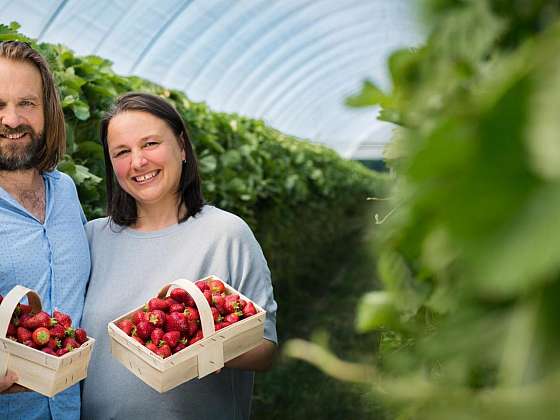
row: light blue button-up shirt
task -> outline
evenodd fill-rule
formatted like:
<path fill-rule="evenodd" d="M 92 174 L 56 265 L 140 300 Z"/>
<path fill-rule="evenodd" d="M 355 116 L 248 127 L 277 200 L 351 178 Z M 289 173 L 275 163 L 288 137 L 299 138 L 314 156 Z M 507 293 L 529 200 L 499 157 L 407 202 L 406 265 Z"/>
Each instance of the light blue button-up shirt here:
<path fill-rule="evenodd" d="M 5 295 L 17 284 L 33 289 L 40 295 L 43 309 L 50 313 L 56 308 L 70 315 L 75 326 L 79 325 L 82 314 L 85 292 L 90 270 L 90 258 L 88 244 L 84 229 L 85 217 L 79 202 L 75 185 L 69 176 L 56 171 L 43 173 L 46 194 L 45 222 L 41 223 L 9 194 L 0 187 L 0 294 Z M 80 419 L 80 394 L 79 383 L 49 399 L 35 392 L 28 392 L 0 395 L 0 419 Z"/>

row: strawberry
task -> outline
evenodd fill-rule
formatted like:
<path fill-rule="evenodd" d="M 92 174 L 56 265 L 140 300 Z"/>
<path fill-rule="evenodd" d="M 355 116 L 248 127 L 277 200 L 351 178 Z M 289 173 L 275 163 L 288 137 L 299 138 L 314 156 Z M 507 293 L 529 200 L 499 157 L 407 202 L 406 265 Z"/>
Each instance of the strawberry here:
<path fill-rule="evenodd" d="M 202 330 L 199 329 L 194 336 L 190 339 L 189 344 L 190 345 L 202 339 L 203 337 L 203 335 Z"/>
<path fill-rule="evenodd" d="M 27 340 L 26 340 L 21 344 L 27 345 L 25 346 L 31 347 L 37 349 L 38 347 L 36 343 L 31 339 Z"/>
<path fill-rule="evenodd" d="M 56 352 L 51 348 L 49 347 L 45 347 L 40 350 L 43 352 L 49 354 L 53 356 L 57 356 Z"/>
<path fill-rule="evenodd" d="M 247 303 L 248 302 L 240 298 L 239 301 L 239 305 L 242 310 L 246 305 Z"/>
<path fill-rule="evenodd" d="M 200 281 L 195 282 L 195 285 L 203 292 L 206 290 L 210 290 L 210 288 L 207 281 L 203 280 L 198 280 Z"/>
<path fill-rule="evenodd" d="M 0 297 L 0 305 L 2 301 L 3 300 L 3 296 L 1 294 Z"/>
<path fill-rule="evenodd" d="M 55 310 L 53 312 L 53 318 L 55 319 L 56 323 L 60 324 L 66 328 L 70 328 L 72 324 L 72 321 L 70 316 L 62 312 Z"/>
<path fill-rule="evenodd" d="M 216 308 L 212 306 L 210 309 L 211 309 L 212 315 L 215 323 L 220 322 L 221 322 L 223 318 L 217 308 Z"/>
<path fill-rule="evenodd" d="M 17 326 L 23 326 L 24 328 L 28 328 L 24 326 L 27 325 L 28 320 L 32 318 L 32 315 L 30 314 L 22 314 L 19 318 L 15 318 L 14 320 L 14 324 Z"/>
<path fill-rule="evenodd" d="M 38 327 L 32 334 L 32 339 L 38 346 L 42 346 L 46 345 L 49 341 L 50 337 L 50 333 L 48 329 L 45 327 Z"/>
<path fill-rule="evenodd" d="M 203 292 L 204 296 L 206 299 L 209 305 L 211 305 L 213 304 L 212 299 L 212 294 L 210 290 L 208 289 Z M 193 304 L 192 306 L 194 306 Z"/>
<path fill-rule="evenodd" d="M 188 324 L 186 316 L 181 312 L 172 312 L 166 316 L 166 331 L 173 331 L 186 332 L 188 329 Z"/>
<path fill-rule="evenodd" d="M 136 335 L 133 335 L 130 337 L 139 343 L 143 345 L 145 345 L 145 341 L 143 339 Z"/>
<path fill-rule="evenodd" d="M 150 336 L 151 341 L 156 344 L 160 342 L 165 334 L 165 332 L 163 329 L 159 328 L 155 328 L 152 332 Z"/>
<path fill-rule="evenodd" d="M 182 303 L 178 303 L 176 304 L 170 305 L 169 310 L 169 312 L 183 312 L 185 308 L 185 305 Z"/>
<path fill-rule="evenodd" d="M 16 307 L 15 311 L 14 311 L 18 316 L 22 314 L 29 314 L 32 312 L 32 308 L 30 305 L 24 304 L 19 303 Z"/>
<path fill-rule="evenodd" d="M 24 343 L 24 342 L 32 339 L 32 333 L 27 329 L 23 327 L 17 327 L 16 333 L 17 339 L 19 342 Z"/>
<path fill-rule="evenodd" d="M 10 337 L 15 337 L 17 334 L 17 328 L 14 322 L 13 321 L 9 323 L 7 331 L 7 336 Z"/>
<path fill-rule="evenodd" d="M 134 326 L 133 322 L 129 319 L 122 319 L 117 325 L 120 329 L 124 331 L 126 334 L 130 336 Z"/>
<path fill-rule="evenodd" d="M 239 299 L 240 299 L 239 295 L 235 294 L 232 294 L 225 297 L 225 301 L 224 303 L 225 309 L 227 313 L 231 313 L 235 312 L 240 309 Z"/>
<path fill-rule="evenodd" d="M 144 321 L 148 321 L 147 314 L 147 312 L 142 310 L 138 310 L 140 311 L 135 312 L 132 317 L 132 322 L 136 325 L 141 322 Z"/>
<path fill-rule="evenodd" d="M 69 350 L 65 348 L 61 348 L 57 350 L 56 353 L 57 356 L 60 357 L 64 355 L 69 352 Z"/>
<path fill-rule="evenodd" d="M 225 317 L 225 321 L 230 322 L 228 323 L 233 323 L 238 322 L 240 318 L 236 312 L 234 312 L 229 314 Z"/>
<path fill-rule="evenodd" d="M 79 328 L 75 330 L 75 338 L 76 340 L 80 345 L 84 343 L 88 340 L 86 331 L 82 328 Z"/>
<path fill-rule="evenodd" d="M 225 292 L 225 287 L 223 282 L 219 280 L 215 279 L 212 279 L 208 281 L 208 286 L 210 290 L 214 293 L 221 293 Z"/>
<path fill-rule="evenodd" d="M 163 358 L 167 358 L 167 357 L 171 356 L 171 349 L 168 344 L 164 344 L 158 348 L 156 352 L 156 354 L 157 354 Z"/>
<path fill-rule="evenodd" d="M 152 342 L 148 342 L 146 345 L 147 348 L 153 352 L 157 354 L 158 347 Z"/>
<path fill-rule="evenodd" d="M 185 338 L 181 338 L 175 347 L 175 348 L 172 349 L 173 353 L 176 353 L 181 350 L 187 347 L 188 344 L 188 340 Z"/>
<path fill-rule="evenodd" d="M 199 328 L 199 323 L 196 321 L 187 321 L 188 328 L 187 329 L 187 335 L 192 337 L 196 333 Z"/>
<path fill-rule="evenodd" d="M 176 304 L 180 303 L 179 302 L 171 297 L 168 297 L 164 300 L 167 302 L 168 306 L 168 308 L 172 305 Z"/>
<path fill-rule="evenodd" d="M 155 326 L 153 327 L 159 328 L 163 327 L 165 323 L 166 317 L 166 313 L 161 310 L 155 310 L 147 313 L 148 321 L 149 322 Z"/>
<path fill-rule="evenodd" d="M 249 317 L 256 314 L 257 313 L 256 308 L 255 308 L 253 303 L 251 302 L 247 302 L 245 306 L 244 308 L 243 306 L 242 312 L 245 317 Z"/>
<path fill-rule="evenodd" d="M 154 330 L 154 326 L 148 322 L 146 321 L 142 321 L 136 325 L 136 335 L 142 339 L 143 340 L 147 340 L 150 336 L 153 330 Z"/>
<path fill-rule="evenodd" d="M 47 347 L 52 349 L 53 350 L 57 351 L 56 350 L 62 347 L 62 343 L 61 343 L 60 339 L 51 336 L 51 339 L 50 337 L 48 344 L 47 342 Z"/>
<path fill-rule="evenodd" d="M 171 291 L 170 296 L 178 302 L 186 304 L 186 303 L 190 303 L 191 297 L 188 292 L 181 288 L 176 288 Z"/>
<path fill-rule="evenodd" d="M 212 295 L 212 304 L 218 309 L 221 314 L 225 314 L 226 313 L 225 302 L 225 296 L 221 294 L 217 294 L 215 293 L 213 294 Z"/>
<path fill-rule="evenodd" d="M 162 338 L 162 339 L 171 349 L 175 347 L 177 344 L 180 338 L 180 332 L 178 331 L 172 331 L 165 333 Z"/>
<path fill-rule="evenodd" d="M 160 310 L 165 311 L 167 310 L 169 306 L 167 302 L 163 299 L 157 298 L 153 298 L 148 301 L 148 309 L 149 311 Z"/>
<path fill-rule="evenodd" d="M 63 342 L 62 347 L 68 350 L 69 352 L 74 350 L 75 349 L 80 347 L 80 345 L 75 339 L 71 337 L 66 337 Z"/>
<path fill-rule="evenodd" d="M 194 307 L 187 307 L 184 312 L 183 312 L 186 317 L 188 321 L 195 321 L 199 319 L 200 319 L 199 313 L 197 309 Z"/>
<path fill-rule="evenodd" d="M 62 325 L 58 324 L 54 326 L 49 329 L 51 336 L 55 337 L 59 339 L 63 339 L 64 338 L 66 334 L 66 330 Z"/>

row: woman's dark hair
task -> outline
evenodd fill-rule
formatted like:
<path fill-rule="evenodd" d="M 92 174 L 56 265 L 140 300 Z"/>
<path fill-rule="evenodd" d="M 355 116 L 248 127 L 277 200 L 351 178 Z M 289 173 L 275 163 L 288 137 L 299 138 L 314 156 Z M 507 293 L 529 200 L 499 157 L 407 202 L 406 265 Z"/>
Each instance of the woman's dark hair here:
<path fill-rule="evenodd" d="M 180 178 L 178 192 L 180 197 L 178 208 L 179 223 L 186 221 L 189 217 L 194 216 L 202 209 L 204 202 L 201 186 L 201 180 L 198 170 L 197 161 L 185 123 L 175 108 L 162 98 L 150 94 L 138 92 L 132 92 L 119 97 L 111 109 L 106 113 L 101 122 L 100 135 L 104 153 L 106 172 L 107 206 L 107 215 L 117 224 L 123 226 L 130 226 L 135 224 L 138 218 L 136 200 L 122 189 L 115 177 L 109 154 L 107 137 L 109 124 L 112 118 L 123 112 L 132 111 L 139 111 L 148 113 L 164 121 L 174 133 L 179 145 L 185 152 L 186 160 L 183 164 Z M 187 211 L 186 215 L 181 216 L 181 208 L 184 203 Z"/>

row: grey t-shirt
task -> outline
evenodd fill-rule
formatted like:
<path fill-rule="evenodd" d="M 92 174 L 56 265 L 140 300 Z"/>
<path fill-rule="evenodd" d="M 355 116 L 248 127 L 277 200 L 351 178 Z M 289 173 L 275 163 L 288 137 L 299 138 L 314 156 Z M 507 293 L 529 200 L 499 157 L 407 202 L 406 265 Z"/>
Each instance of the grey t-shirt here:
<path fill-rule="evenodd" d="M 178 278 L 185 278 L 194 281 L 214 273 L 267 311 L 264 337 L 277 344 L 275 324 L 277 306 L 274 299 L 269 270 L 261 249 L 247 224 L 237 216 L 206 204 L 198 215 L 182 223 L 154 232 L 140 232 L 108 223 L 108 218 L 94 220 L 85 226 L 90 243 L 92 267 L 82 321 L 89 335 L 97 339 L 83 387 L 82 416 L 86 419 L 117 419 L 148 418 L 183 419 L 248 419 L 254 376 L 253 372 L 224 368 L 220 374 L 211 374 L 201 379 L 194 379 L 163 394 L 158 393 L 135 376 L 111 356 L 106 324 L 132 309 L 143 304 L 156 294 L 163 285 Z"/>

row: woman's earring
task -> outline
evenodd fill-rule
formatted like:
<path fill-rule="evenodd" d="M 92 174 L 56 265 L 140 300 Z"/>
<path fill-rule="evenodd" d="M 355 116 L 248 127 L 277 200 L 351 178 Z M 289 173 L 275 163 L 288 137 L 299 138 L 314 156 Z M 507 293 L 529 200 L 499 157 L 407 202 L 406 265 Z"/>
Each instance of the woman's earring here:
<path fill-rule="evenodd" d="M 183 165 L 186 164 L 186 159 L 183 159 L 182 162 Z"/>

